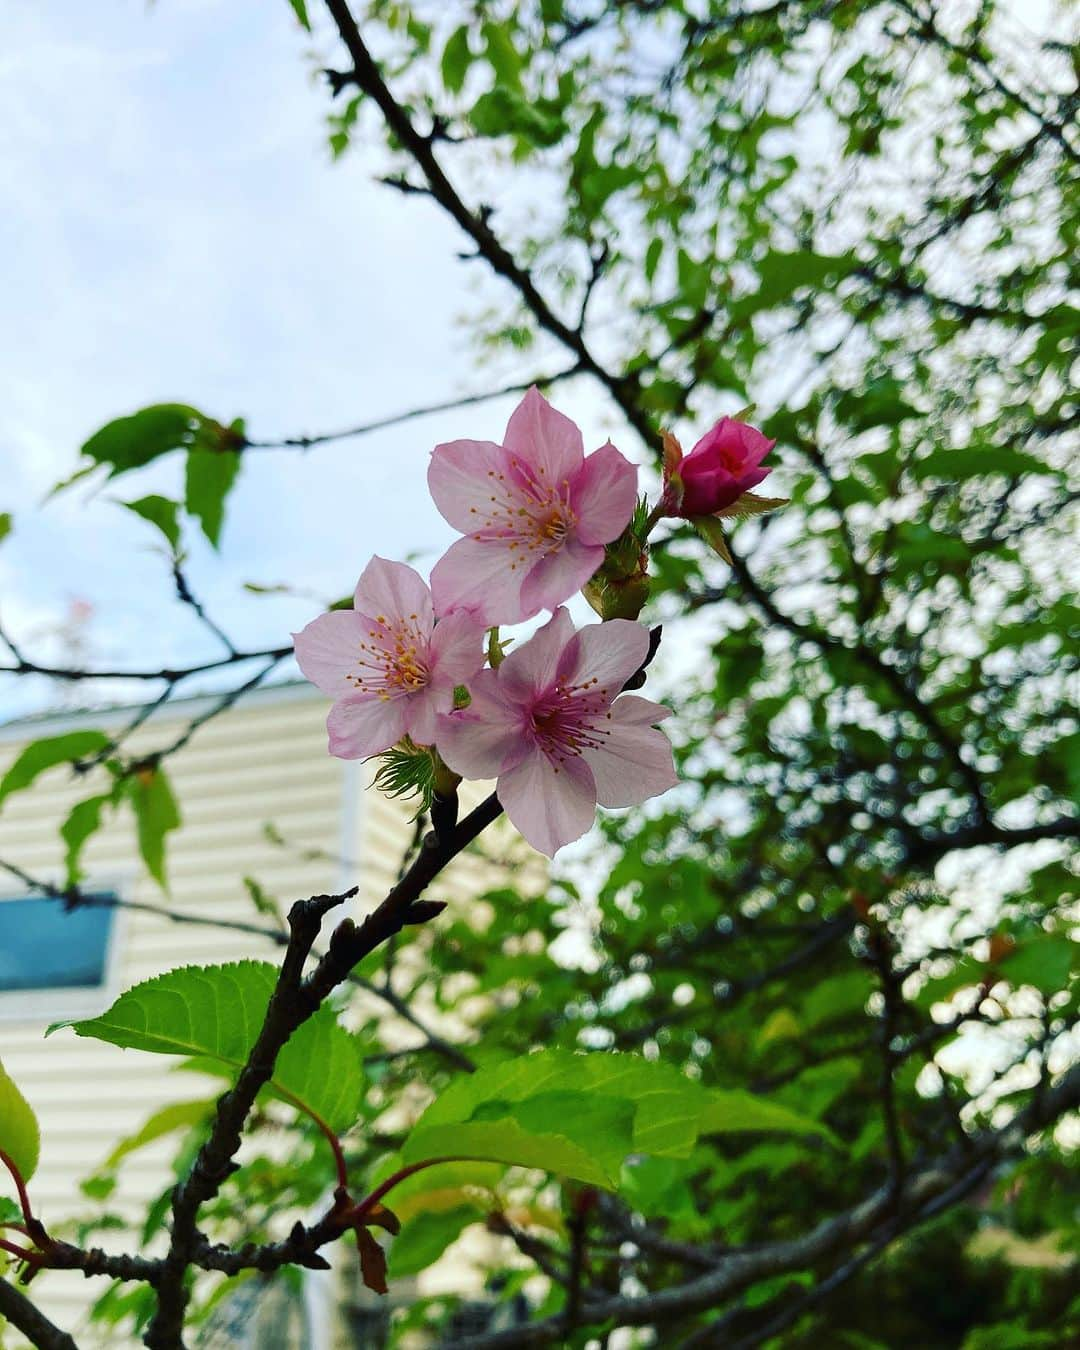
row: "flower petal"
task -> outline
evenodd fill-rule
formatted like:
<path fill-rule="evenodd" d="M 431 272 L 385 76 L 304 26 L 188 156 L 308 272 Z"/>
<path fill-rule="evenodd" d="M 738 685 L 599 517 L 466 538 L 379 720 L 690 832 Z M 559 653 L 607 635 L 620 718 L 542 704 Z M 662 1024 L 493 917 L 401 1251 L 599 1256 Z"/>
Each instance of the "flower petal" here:
<path fill-rule="evenodd" d="M 470 680 L 484 664 L 483 634 L 484 628 L 471 612 L 462 610 L 449 614 L 437 623 L 431 640 L 429 661 L 432 681 L 436 683 L 463 684 Z"/>
<path fill-rule="evenodd" d="M 502 623 L 515 623 L 521 620 L 521 589 L 525 576 L 524 568 L 514 563 L 513 553 L 501 542 L 476 540 L 466 537 L 453 544 L 432 570 L 432 588 L 436 611 L 442 617 L 454 610 L 471 611 L 478 624 L 486 627 Z"/>
<path fill-rule="evenodd" d="M 521 606 L 523 617 L 531 617 L 544 609 L 553 610 L 577 593 L 602 564 L 604 559 L 604 545 L 585 545 L 571 535 L 556 549 L 539 559 L 527 573 L 521 591 Z"/>
<path fill-rule="evenodd" d="M 354 595 L 354 608 L 362 614 L 376 618 L 416 620 L 424 635 L 430 634 L 434 619 L 431 593 L 427 585 L 413 568 L 403 563 L 387 560 L 375 556 L 361 574 Z"/>
<path fill-rule="evenodd" d="M 573 476 L 581 467 L 584 457 L 584 445 L 580 430 L 568 417 L 556 411 L 533 385 L 511 416 L 504 437 L 504 445 L 512 461 L 519 460 L 546 486 L 551 487 Z"/>
<path fill-rule="evenodd" d="M 539 750 L 534 750 L 515 768 L 499 777 L 496 793 L 512 823 L 533 847 L 550 857 L 562 846 L 580 837 L 590 828 L 595 818 L 596 794 L 592 773 L 580 757 L 571 757 L 556 766 Z"/>
<path fill-rule="evenodd" d="M 429 746 L 435 743 L 438 716 L 449 712 L 453 705 L 453 689 L 450 685 L 436 686 L 429 685 L 398 700 L 403 709 L 405 732 L 417 746 Z"/>
<path fill-rule="evenodd" d="M 427 476 L 429 490 L 439 512 L 455 528 L 466 534 L 474 532 L 478 527 L 478 518 L 482 504 L 488 502 L 492 491 L 492 480 L 506 473 L 507 461 L 504 449 L 492 442 L 465 439 L 437 445 L 432 453 Z"/>
<path fill-rule="evenodd" d="M 623 807 L 636 805 L 675 786 L 679 782 L 674 768 L 672 748 L 666 736 L 652 725 L 669 714 L 669 710 L 648 700 L 625 694 L 616 700 L 610 711 L 611 715 L 601 723 L 603 747 L 584 750 L 584 756 L 593 774 L 599 803 L 606 807 Z"/>
<path fill-rule="evenodd" d="M 609 442 L 587 457 L 571 484 L 571 504 L 578 521 L 576 536 L 585 544 L 605 544 L 617 538 L 631 520 L 637 500 L 637 469 Z"/>
<path fill-rule="evenodd" d="M 467 708 L 439 717 L 436 740 L 440 755 L 452 770 L 469 779 L 494 778 L 518 764 L 531 748 L 523 733 L 523 715 L 521 709 L 508 703 L 501 697 L 495 672 L 484 670 L 475 678 L 470 689 L 472 702 Z"/>
<path fill-rule="evenodd" d="M 407 696 L 394 699 L 365 696 L 355 696 L 338 700 L 331 709 L 327 721 L 330 754 L 345 759 L 365 758 L 391 748 L 405 733 Z"/>
<path fill-rule="evenodd" d="M 557 674 L 567 685 L 578 685 L 594 680 L 593 688 L 607 693 L 608 701 L 614 699 L 628 679 L 638 670 L 648 654 L 650 638 L 648 629 L 640 623 L 623 619 L 613 619 L 606 622 L 588 625 L 577 632 L 566 646 Z"/>
<path fill-rule="evenodd" d="M 354 677 L 366 672 L 366 665 L 361 669 L 362 654 L 361 643 L 365 641 L 368 626 L 363 615 L 343 610 L 324 613 L 312 621 L 300 632 L 292 635 L 298 665 L 305 677 L 331 698 L 339 698 L 355 692 Z"/>
<path fill-rule="evenodd" d="M 560 667 L 563 650 L 573 635 L 575 629 L 566 608 L 558 608 L 550 620 L 522 645 L 512 650 L 499 667 L 498 680 L 503 696 L 514 702 L 530 703 L 554 684 Z"/>

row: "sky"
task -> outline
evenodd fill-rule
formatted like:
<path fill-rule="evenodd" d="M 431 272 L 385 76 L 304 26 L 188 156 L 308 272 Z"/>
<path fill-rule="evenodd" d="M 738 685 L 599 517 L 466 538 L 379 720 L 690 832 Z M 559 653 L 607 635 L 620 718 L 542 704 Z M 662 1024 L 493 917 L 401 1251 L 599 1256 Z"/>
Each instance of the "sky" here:
<path fill-rule="evenodd" d="M 0 248 L 8 264 L 0 305 L 0 510 L 13 512 L 15 530 L 0 550 L 0 616 L 32 658 L 64 657 L 58 636 L 75 601 L 93 606 L 77 655 L 91 664 L 158 667 L 211 650 L 191 616 L 172 600 L 168 569 L 152 529 L 111 502 L 156 491 L 179 496 L 181 457 L 101 489 L 72 488 L 41 506 L 50 487 L 75 469 L 80 444 L 105 421 L 158 401 L 184 401 L 225 422 L 242 415 L 254 439 L 335 429 L 503 383 L 530 368 L 479 370 L 460 321 L 491 281 L 455 256 L 463 237 L 431 202 L 402 197 L 372 180 L 381 163 L 375 137 L 334 164 L 327 148 L 328 93 L 317 70 L 337 59 L 330 33 L 303 34 L 285 0 L 115 0 L 91 6 L 80 0 L 7 0 L 0 79 Z M 455 536 L 432 505 L 424 484 L 428 453 L 436 442 L 464 435 L 498 440 L 515 400 L 505 399 L 312 451 L 250 455 L 234 490 L 219 557 L 194 538 L 187 570 L 202 601 L 241 646 L 278 645 L 320 609 L 319 599 L 251 597 L 243 583 L 283 583 L 331 600 L 349 590 L 369 556 L 417 557 L 424 571 Z M 612 430 L 610 409 L 594 391 L 567 393 L 591 449 Z M 58 691 L 40 681 L 0 682 L 0 718 L 55 699 Z"/>

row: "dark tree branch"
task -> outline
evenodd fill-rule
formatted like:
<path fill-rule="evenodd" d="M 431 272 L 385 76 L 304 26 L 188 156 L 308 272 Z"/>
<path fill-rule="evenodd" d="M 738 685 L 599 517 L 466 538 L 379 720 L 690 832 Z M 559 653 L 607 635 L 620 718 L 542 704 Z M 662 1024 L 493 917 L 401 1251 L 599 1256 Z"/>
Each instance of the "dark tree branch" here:
<path fill-rule="evenodd" d="M 258 1094 L 271 1076 L 278 1053 L 295 1031 L 314 1014 L 334 989 L 348 979 L 357 963 L 406 926 L 431 913 L 420 909 L 422 893 L 440 871 L 502 813 L 498 800 L 493 794 L 452 830 L 439 837 L 430 833 L 412 865 L 378 907 L 359 924 L 345 918 L 333 932 L 328 948 L 308 977 L 302 974 L 325 915 L 356 892 L 316 897 L 295 903 L 289 915 L 290 941 L 260 1032 L 234 1087 L 220 1098 L 210 1131 L 188 1176 L 175 1189 L 172 1204 L 173 1219 L 170 1246 L 156 1279 L 158 1306 L 143 1339 L 150 1350 L 176 1350 L 181 1345 L 184 1317 L 189 1295 L 185 1276 L 203 1243 L 196 1223 L 201 1206 L 214 1197 L 232 1170 L 242 1131 Z"/>
<path fill-rule="evenodd" d="M 617 376 L 603 366 L 587 347 L 582 331 L 559 317 L 539 290 L 530 272 L 516 261 L 491 228 L 489 212 L 469 209 L 439 162 L 431 139 L 419 132 L 406 108 L 397 101 L 364 41 L 346 0 L 326 0 L 327 6 L 352 62 L 353 68 L 339 78 L 354 84 L 377 105 L 389 131 L 421 172 L 433 198 L 461 228 L 495 273 L 509 282 L 542 329 L 558 340 L 576 359 L 576 368 L 595 377 L 612 395 L 647 445 L 655 441 L 655 428 L 630 393 L 637 385 L 633 376 Z"/>
<path fill-rule="evenodd" d="M 0 1315 L 12 1324 L 38 1350 L 79 1350 L 75 1340 L 44 1316 L 33 1303 L 6 1279 L 0 1276 Z"/>

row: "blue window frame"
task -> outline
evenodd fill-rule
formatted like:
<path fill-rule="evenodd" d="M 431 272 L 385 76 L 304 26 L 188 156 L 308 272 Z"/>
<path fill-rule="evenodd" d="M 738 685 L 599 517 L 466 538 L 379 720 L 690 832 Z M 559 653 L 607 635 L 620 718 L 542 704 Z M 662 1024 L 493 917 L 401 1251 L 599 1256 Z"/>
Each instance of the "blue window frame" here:
<path fill-rule="evenodd" d="M 107 902 L 115 897 L 101 892 L 92 898 L 104 902 L 66 910 L 61 901 L 42 897 L 19 898 L 0 900 L 0 994 L 50 990 L 99 990 L 107 984 L 110 943 L 117 911 Z"/>

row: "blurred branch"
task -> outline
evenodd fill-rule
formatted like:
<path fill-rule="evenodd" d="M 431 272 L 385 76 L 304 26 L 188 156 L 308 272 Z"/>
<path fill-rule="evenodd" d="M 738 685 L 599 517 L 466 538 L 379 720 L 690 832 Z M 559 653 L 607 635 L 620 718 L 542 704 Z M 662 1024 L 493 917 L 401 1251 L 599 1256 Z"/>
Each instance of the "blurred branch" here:
<path fill-rule="evenodd" d="M 245 450 L 256 449 L 268 450 L 297 448 L 306 449 L 346 439 L 360 437 L 430 415 L 489 402 L 511 394 L 524 392 L 532 386 L 547 387 L 571 378 L 580 373 L 580 366 L 576 364 L 564 369 L 546 374 L 538 374 L 527 380 L 515 382 L 487 392 L 461 396 L 418 407 L 334 432 L 290 437 L 277 440 L 245 440 Z"/>

